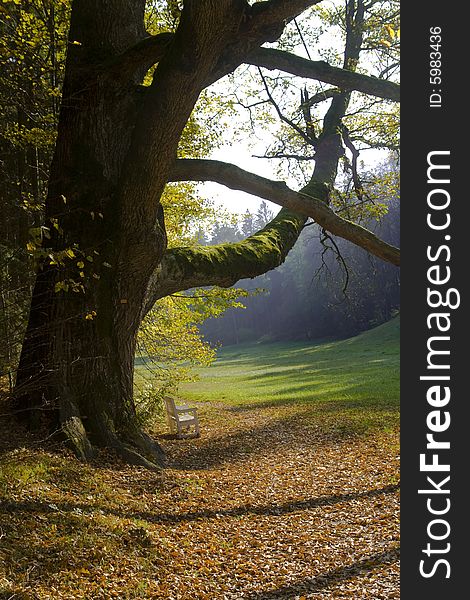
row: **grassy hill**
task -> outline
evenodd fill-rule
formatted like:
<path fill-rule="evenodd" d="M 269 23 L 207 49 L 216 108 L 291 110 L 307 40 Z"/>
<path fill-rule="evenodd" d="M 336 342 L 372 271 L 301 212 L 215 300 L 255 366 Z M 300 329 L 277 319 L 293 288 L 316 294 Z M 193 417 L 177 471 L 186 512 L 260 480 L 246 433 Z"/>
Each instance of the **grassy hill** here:
<path fill-rule="evenodd" d="M 398 422 L 399 394 L 399 341 L 400 321 L 398 317 L 378 327 L 346 340 L 316 344 L 301 342 L 238 345 L 220 349 L 217 361 L 209 368 L 200 370 L 200 381 L 182 386 L 181 392 L 184 397 L 199 402 L 221 402 L 249 407 L 276 406 L 300 403 L 320 407 L 337 415 L 346 413 L 361 429 L 380 424 L 387 427 Z"/>

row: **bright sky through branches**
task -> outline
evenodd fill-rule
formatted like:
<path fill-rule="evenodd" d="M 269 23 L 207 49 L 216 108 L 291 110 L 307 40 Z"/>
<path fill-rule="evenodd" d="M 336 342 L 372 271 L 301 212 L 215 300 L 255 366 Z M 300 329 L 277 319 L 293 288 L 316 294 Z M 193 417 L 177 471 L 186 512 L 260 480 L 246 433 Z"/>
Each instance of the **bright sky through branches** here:
<path fill-rule="evenodd" d="M 225 98 L 236 102 L 223 134 L 222 144 L 212 152 L 210 158 L 233 164 L 249 172 L 274 180 L 283 180 L 293 189 L 297 189 L 306 183 L 282 170 L 286 175 L 280 175 L 278 171 L 280 164 L 278 159 L 270 160 L 253 156 L 263 156 L 276 140 L 275 131 L 280 126 L 274 109 L 271 109 L 276 121 L 267 127 L 265 122 L 257 123 L 255 117 L 256 130 L 250 130 L 250 111 L 237 104 L 239 97 L 249 104 L 256 103 L 267 98 L 263 85 L 255 70 L 244 65 L 239 68 L 236 87 L 225 77 L 211 88 Z M 298 56 L 315 61 L 336 58 L 340 67 L 344 50 L 344 34 L 338 27 L 322 28 L 314 7 L 289 25 L 280 41 L 281 45 L 288 40 L 289 51 Z M 262 200 L 246 193 L 230 189 L 213 182 L 199 183 L 200 193 L 232 213 L 256 212 Z M 306 87 L 311 90 L 315 87 L 320 90 L 326 89 L 328 85 L 310 80 L 288 76 L 295 94 L 289 98 L 287 92 L 283 95 L 293 109 L 297 105 L 300 95 L 300 88 Z M 365 160 L 369 169 L 384 161 L 389 151 L 369 148 L 362 148 L 359 160 Z M 374 72 L 373 57 L 364 52 L 361 60 L 362 66 L 370 67 L 370 71 Z M 262 69 L 264 75 L 269 79 L 286 75 L 284 73 Z M 324 4 L 332 9 L 335 5 L 339 11 L 343 9 L 343 3 L 339 1 L 330 1 Z M 268 203 L 274 215 L 281 209 L 277 204 Z M 322 110 L 326 111 L 330 102 L 322 102 Z M 312 171 L 315 163 L 310 160 L 308 170 Z M 239 134 L 241 128 L 247 133 L 244 137 Z M 353 96 L 359 99 L 360 95 L 353 92 Z M 265 46 L 278 47 L 278 43 Z"/>

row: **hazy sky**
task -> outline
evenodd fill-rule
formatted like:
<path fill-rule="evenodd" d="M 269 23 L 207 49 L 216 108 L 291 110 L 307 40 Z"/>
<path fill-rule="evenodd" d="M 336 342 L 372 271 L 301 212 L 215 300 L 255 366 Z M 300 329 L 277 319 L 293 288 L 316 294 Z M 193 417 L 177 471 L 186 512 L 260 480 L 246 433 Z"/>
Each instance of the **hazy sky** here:
<path fill-rule="evenodd" d="M 226 162 L 230 162 L 250 172 L 269 178 L 275 178 L 272 167 L 269 161 L 255 158 L 251 156 L 254 152 L 253 148 L 240 142 L 230 146 L 227 144 L 220 148 L 212 154 L 211 158 Z M 226 208 L 232 212 L 243 213 L 248 209 L 252 212 L 256 212 L 261 201 L 258 197 L 239 191 L 233 190 L 212 182 L 207 182 L 199 185 L 201 192 L 218 204 L 222 204 Z M 269 203 L 272 210 L 276 212 L 281 208 L 277 205 Z M 265 147 L 259 150 L 264 153 Z"/>

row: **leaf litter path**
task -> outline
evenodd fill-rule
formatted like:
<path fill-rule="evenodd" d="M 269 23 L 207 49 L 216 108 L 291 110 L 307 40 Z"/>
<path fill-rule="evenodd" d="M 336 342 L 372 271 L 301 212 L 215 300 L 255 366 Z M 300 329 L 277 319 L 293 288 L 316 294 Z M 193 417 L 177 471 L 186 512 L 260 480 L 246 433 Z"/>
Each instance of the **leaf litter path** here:
<path fill-rule="evenodd" d="M 160 435 L 171 459 L 168 468 L 159 474 L 113 463 L 104 456 L 95 466 L 78 464 L 72 457 L 41 450 L 7 451 L 3 456 L 8 486 L 0 515 L 2 521 L 0 561 L 5 565 L 0 572 L 0 598 L 90 598 L 159 598 L 169 600 L 204 599 L 236 600 L 399 599 L 398 544 L 399 527 L 397 432 L 378 430 L 365 436 L 334 423 L 320 411 L 290 406 L 257 408 L 199 404 L 203 434 L 200 439 L 172 440 Z"/>

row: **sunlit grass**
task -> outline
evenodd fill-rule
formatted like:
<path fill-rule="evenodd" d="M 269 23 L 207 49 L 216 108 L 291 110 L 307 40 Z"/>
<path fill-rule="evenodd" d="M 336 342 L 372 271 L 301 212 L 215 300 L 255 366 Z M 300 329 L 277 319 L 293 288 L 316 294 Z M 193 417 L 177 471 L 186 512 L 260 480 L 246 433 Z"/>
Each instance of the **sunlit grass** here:
<path fill-rule="evenodd" d="M 326 414 L 330 412 L 338 417 L 347 414 L 362 430 L 381 423 L 381 427 L 395 426 L 398 421 L 399 395 L 399 334 L 400 322 L 398 317 L 385 324 L 348 340 L 316 344 L 296 342 L 238 345 L 221 349 L 216 362 L 209 368 L 199 370 L 200 381 L 182 386 L 181 392 L 184 397 L 194 401 L 239 405 L 248 408 L 267 406 L 303 405 Z"/>

